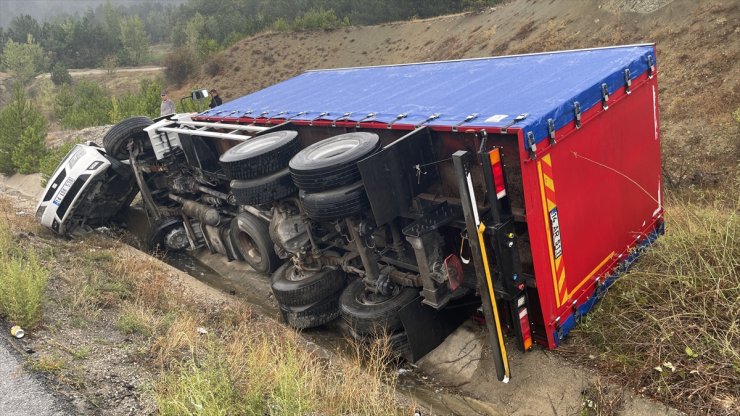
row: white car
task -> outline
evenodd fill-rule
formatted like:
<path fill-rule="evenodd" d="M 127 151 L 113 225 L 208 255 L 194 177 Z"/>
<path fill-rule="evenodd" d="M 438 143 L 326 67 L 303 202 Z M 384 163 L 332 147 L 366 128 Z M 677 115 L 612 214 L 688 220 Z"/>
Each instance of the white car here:
<path fill-rule="evenodd" d="M 68 235 L 79 229 L 87 229 L 107 224 L 129 205 L 138 190 L 135 184 L 133 173 L 128 165 L 109 156 L 103 148 L 89 142 L 74 146 L 52 175 L 36 208 L 36 218 L 45 226 L 62 235 Z"/>

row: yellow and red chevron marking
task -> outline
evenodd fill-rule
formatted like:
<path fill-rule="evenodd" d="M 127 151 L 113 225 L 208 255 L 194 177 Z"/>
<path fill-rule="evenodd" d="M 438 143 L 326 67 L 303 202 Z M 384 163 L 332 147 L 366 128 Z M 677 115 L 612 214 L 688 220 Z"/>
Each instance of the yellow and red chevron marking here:
<path fill-rule="evenodd" d="M 565 268 L 562 253 L 562 248 L 560 236 L 560 229 L 557 209 L 555 188 L 553 179 L 552 164 L 551 158 L 549 153 L 540 159 L 537 163 L 538 172 L 540 181 L 540 187 L 549 253 L 552 276 L 557 308 L 562 304 L 567 296 L 567 289 L 565 285 Z"/>

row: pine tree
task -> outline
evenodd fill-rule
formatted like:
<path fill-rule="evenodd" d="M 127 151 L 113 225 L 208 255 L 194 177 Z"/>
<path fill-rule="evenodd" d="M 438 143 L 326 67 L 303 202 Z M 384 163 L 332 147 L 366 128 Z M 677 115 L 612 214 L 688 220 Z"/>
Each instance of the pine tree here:
<path fill-rule="evenodd" d="M 42 114 L 26 96 L 22 85 L 16 81 L 14 86 L 11 100 L 7 106 L 0 110 L 0 173 L 8 175 L 15 173 L 19 170 L 19 164 L 24 166 L 35 166 L 34 162 L 27 164 L 23 161 L 26 157 L 36 161 L 35 165 L 38 166 L 38 160 L 45 152 L 43 141 L 48 131 L 48 124 Z M 23 147 L 23 151 L 15 151 L 19 146 Z M 25 143 L 22 145 L 25 136 Z"/>

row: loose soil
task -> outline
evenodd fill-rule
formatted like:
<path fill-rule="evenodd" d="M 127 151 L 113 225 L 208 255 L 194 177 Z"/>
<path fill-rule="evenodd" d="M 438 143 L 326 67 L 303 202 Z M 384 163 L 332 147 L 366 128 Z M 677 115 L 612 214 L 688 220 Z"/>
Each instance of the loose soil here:
<path fill-rule="evenodd" d="M 468 58 L 653 42 L 657 44 L 660 93 L 661 124 L 665 178 L 668 184 L 711 184 L 737 172 L 740 149 L 740 129 L 731 114 L 740 106 L 740 3 L 734 0 L 616 0 L 598 1 L 553 0 L 549 1 L 513 0 L 480 12 L 366 27 L 352 27 L 320 32 L 265 33 L 241 41 L 214 58 L 222 67 L 221 73 L 212 77 L 202 74 L 193 78 L 182 88 L 174 92 L 175 96 L 186 96 L 190 86 L 216 87 L 224 100 L 228 101 L 294 76 L 311 69 L 363 66 Z"/>

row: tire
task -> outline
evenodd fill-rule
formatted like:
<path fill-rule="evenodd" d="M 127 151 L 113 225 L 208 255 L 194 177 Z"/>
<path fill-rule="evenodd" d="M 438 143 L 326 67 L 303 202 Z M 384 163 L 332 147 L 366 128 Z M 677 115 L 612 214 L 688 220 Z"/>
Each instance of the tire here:
<path fill-rule="evenodd" d="M 391 333 L 402 328 L 401 320 L 398 313 L 401 308 L 416 298 L 420 291 L 416 288 L 397 286 L 394 294 L 386 297 L 372 294 L 366 291 L 364 283 L 360 278 L 349 284 L 342 293 L 340 297 L 340 312 L 343 318 L 357 335 L 368 335 L 383 332 Z"/>
<path fill-rule="evenodd" d="M 230 186 L 236 202 L 241 205 L 256 205 L 267 204 L 286 197 L 298 191 L 293 183 L 289 172 L 287 168 L 260 178 L 244 180 L 232 180 Z"/>
<path fill-rule="evenodd" d="M 280 264 L 280 260 L 275 252 L 273 243 L 269 235 L 268 224 L 257 217 L 244 211 L 236 216 L 236 221 L 232 221 L 232 225 L 230 231 L 230 237 L 236 243 L 235 247 L 244 260 L 256 271 L 265 274 L 272 273 Z"/>
<path fill-rule="evenodd" d="M 220 164 L 229 179 L 252 179 L 264 176 L 286 168 L 290 160 L 300 149 L 300 144 L 296 131 L 284 130 L 255 137 L 227 150 L 219 159 Z"/>
<path fill-rule="evenodd" d="M 329 221 L 340 219 L 359 214 L 369 207 L 369 202 L 366 195 L 364 187 L 361 182 L 332 190 L 315 193 L 299 192 L 299 196 L 305 212 L 308 217 L 316 221 Z"/>
<path fill-rule="evenodd" d="M 169 232 L 178 227 L 182 227 L 182 220 L 175 218 L 163 218 L 153 224 L 152 224 L 147 236 L 147 248 L 151 251 L 164 251 L 168 249 L 165 243 L 165 238 Z"/>
<path fill-rule="evenodd" d="M 127 145 L 130 139 L 137 139 L 148 140 L 148 134 L 142 130 L 154 123 L 150 118 L 141 116 L 135 116 L 124 120 L 113 126 L 103 137 L 103 146 L 109 155 L 118 160 L 125 160 L 129 159 L 129 153 L 127 149 Z"/>
<path fill-rule="evenodd" d="M 304 276 L 297 274 L 293 265 L 287 262 L 275 272 L 272 277 L 271 287 L 276 300 L 280 305 L 287 306 L 298 306 L 312 304 L 331 295 L 337 294 L 344 286 L 345 276 L 341 270 L 330 268 L 326 268 L 316 273 Z"/>
<path fill-rule="evenodd" d="M 285 323 L 294 328 L 299 329 L 304 329 L 311 328 L 323 325 L 332 321 L 340 316 L 338 296 L 334 295 L 312 304 L 298 307 L 280 306 L 281 314 Z"/>
<path fill-rule="evenodd" d="M 238 227 L 238 218 L 234 217 L 230 223 L 229 234 L 228 236 L 230 244 L 233 249 L 232 251 L 236 256 L 235 260 L 240 261 L 246 261 L 240 250 L 237 248 L 239 244 L 239 235 L 240 231 Z"/>
<path fill-rule="evenodd" d="M 360 173 L 355 163 L 378 150 L 381 144 L 377 134 L 365 132 L 353 132 L 336 136 L 323 140 L 305 148 L 296 154 L 290 161 L 289 166 L 294 182 L 299 189 L 311 192 L 319 192 L 339 187 L 353 183 L 360 179 Z"/>

